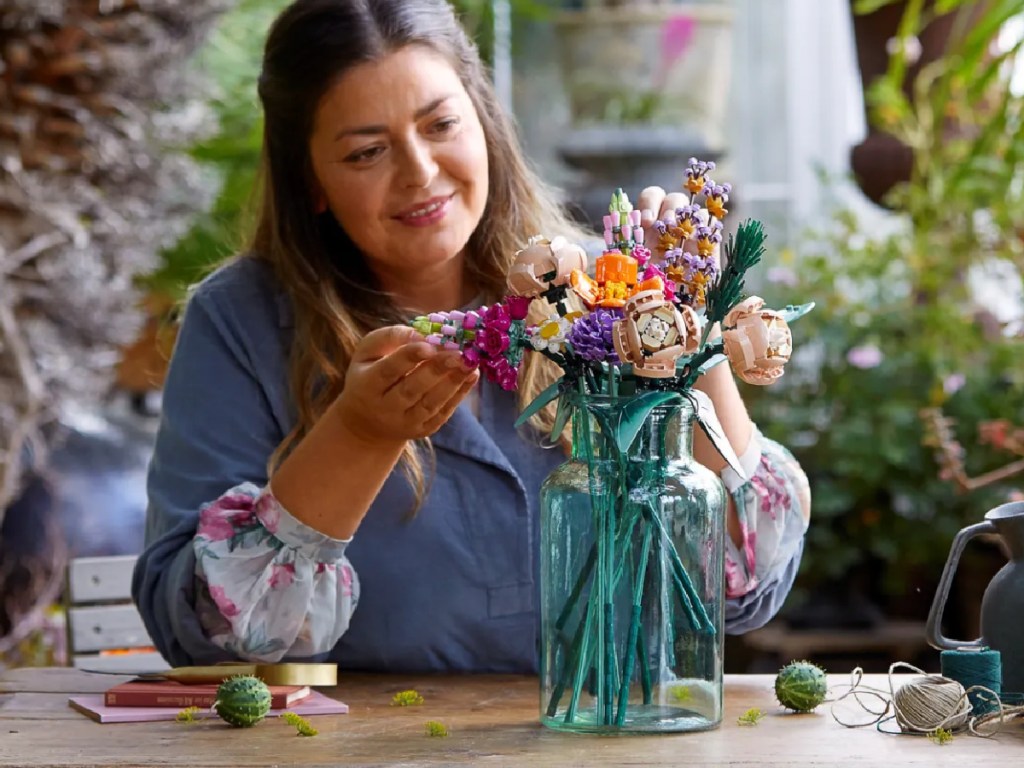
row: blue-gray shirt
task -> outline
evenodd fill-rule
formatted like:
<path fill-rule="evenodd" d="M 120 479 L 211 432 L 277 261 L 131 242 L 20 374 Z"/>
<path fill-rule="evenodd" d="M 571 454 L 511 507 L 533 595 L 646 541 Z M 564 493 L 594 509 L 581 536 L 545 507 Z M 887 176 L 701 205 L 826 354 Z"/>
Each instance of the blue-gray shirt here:
<path fill-rule="evenodd" d="M 349 669 L 401 671 L 462 671 L 535 672 L 537 664 L 538 497 L 541 481 L 565 457 L 560 451 L 544 449 L 519 434 L 513 426 L 517 412 L 514 395 L 484 383 L 476 417 L 464 403 L 434 437 L 436 474 L 421 510 L 410 520 L 411 492 L 398 471 L 387 480 L 345 553 L 358 575 L 361 594 L 349 627 L 326 657 Z M 199 286 L 190 299 L 164 389 L 163 414 L 148 478 L 146 545 L 135 570 L 132 592 L 156 647 L 173 665 L 214 663 L 232 655 L 209 640 L 197 615 L 196 555 L 193 546 L 200 508 L 241 483 L 267 484 L 267 460 L 296 422 L 288 384 L 288 356 L 293 330 L 291 307 L 266 264 L 248 256 L 219 269 Z M 785 562 L 745 596 L 726 601 L 726 630 L 737 634 L 761 626 L 776 613 L 790 588 L 800 560 L 802 539 Z"/>

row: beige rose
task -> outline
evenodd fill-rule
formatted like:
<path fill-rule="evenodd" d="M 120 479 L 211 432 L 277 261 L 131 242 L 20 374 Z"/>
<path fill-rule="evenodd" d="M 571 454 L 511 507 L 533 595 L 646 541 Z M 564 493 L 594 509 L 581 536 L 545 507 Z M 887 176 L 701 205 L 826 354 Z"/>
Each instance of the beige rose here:
<path fill-rule="evenodd" d="M 574 270 L 586 271 L 587 259 L 584 249 L 560 236 L 550 240 L 538 235 L 530 238 L 527 247 L 517 252 L 507 279 L 508 288 L 514 295 L 536 297 L 550 287 L 566 284 Z M 542 277 L 554 273 L 554 277 L 545 282 Z"/>
<path fill-rule="evenodd" d="M 792 337 L 788 322 L 775 310 L 764 308 L 764 300 L 758 297 L 750 297 L 733 308 L 725 318 L 723 336 L 725 352 L 736 375 L 745 382 L 756 385 L 770 385 L 783 376 L 784 368 L 792 353 Z"/>
<path fill-rule="evenodd" d="M 613 339 L 617 354 L 622 361 L 632 363 L 635 375 L 653 378 L 668 378 L 675 375 L 678 357 L 694 352 L 699 342 L 699 318 L 691 307 L 676 308 L 672 303 L 667 301 L 661 291 L 651 290 L 638 292 L 628 300 L 623 307 L 624 317 L 614 324 Z"/>

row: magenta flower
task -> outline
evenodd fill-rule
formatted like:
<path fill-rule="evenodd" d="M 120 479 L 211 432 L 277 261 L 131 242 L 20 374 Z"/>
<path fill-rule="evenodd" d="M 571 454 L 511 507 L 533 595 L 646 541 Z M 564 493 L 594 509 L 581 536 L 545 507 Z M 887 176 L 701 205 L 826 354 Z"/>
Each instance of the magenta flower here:
<path fill-rule="evenodd" d="M 485 362 L 482 366 L 484 374 L 489 380 L 496 383 L 504 389 L 508 391 L 512 391 L 516 389 L 518 385 L 518 369 L 514 367 L 503 357 L 496 357 Z"/>
<path fill-rule="evenodd" d="M 504 332 L 494 327 L 486 327 L 477 334 L 474 344 L 487 356 L 494 357 L 499 355 L 507 349 L 509 345 L 509 336 Z"/>
<path fill-rule="evenodd" d="M 532 298 L 524 296 L 507 296 L 504 302 L 507 307 L 511 320 L 522 320 L 526 318 Z"/>
<path fill-rule="evenodd" d="M 511 318 L 508 311 L 503 304 L 499 303 L 492 306 L 485 311 L 483 315 L 483 320 L 486 327 L 496 329 L 502 331 L 508 331 L 511 325 Z"/>
<path fill-rule="evenodd" d="M 651 258 L 652 253 L 651 253 L 650 249 L 642 245 L 635 245 L 631 252 L 631 256 L 637 260 L 638 264 L 641 269 L 647 266 Z"/>

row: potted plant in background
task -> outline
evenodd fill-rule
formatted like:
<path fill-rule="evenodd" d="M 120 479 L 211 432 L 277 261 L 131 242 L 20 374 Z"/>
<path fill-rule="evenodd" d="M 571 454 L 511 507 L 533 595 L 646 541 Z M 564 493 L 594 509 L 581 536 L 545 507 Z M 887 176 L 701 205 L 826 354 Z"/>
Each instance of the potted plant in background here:
<path fill-rule="evenodd" d="M 998 418 L 1019 424 L 1024 410 L 1024 342 L 1019 321 L 1024 290 L 1024 199 L 1024 97 L 1010 87 L 1010 77 L 1021 57 L 1021 42 L 999 52 L 991 44 L 1007 20 L 1024 11 L 1024 0 L 986 6 L 980 14 L 970 3 L 942 2 L 943 8 L 976 13 L 971 30 L 956 39 L 945 56 L 920 71 L 909 97 L 901 86 L 908 62 L 903 51 L 895 51 L 885 76 L 868 90 L 874 121 L 908 147 L 914 160 L 910 180 L 894 189 L 887 201 L 900 218 L 900 228 L 889 234 L 867 230 L 848 212 L 839 212 L 830 230 L 791 255 L 799 269 L 776 269 L 770 277 L 777 284 L 820 299 L 819 310 L 807 319 L 807 336 L 818 340 L 796 356 L 784 389 L 789 396 L 750 400 L 757 420 L 769 434 L 792 446 L 812 480 L 814 510 L 799 583 L 806 589 L 836 593 L 861 573 L 858 589 L 878 599 L 890 613 L 910 613 L 922 620 L 955 532 L 1021 486 L 1017 475 L 963 494 L 941 474 L 920 410 L 935 406 L 955 421 L 955 437 L 966 446 L 966 472 L 973 476 L 1006 463 L 1006 453 L 979 434 L 979 425 Z M 918 2 L 903 17 L 903 31 L 914 36 L 923 22 Z"/>
<path fill-rule="evenodd" d="M 858 66 L 865 94 L 873 83 L 887 72 L 890 61 L 889 52 L 899 47 L 905 61 L 901 86 L 906 96 L 910 98 L 912 85 L 923 68 L 943 57 L 952 36 L 965 33 L 964 25 L 972 21 L 952 13 L 952 7 L 959 0 L 925 0 L 849 0 Z M 908 146 L 891 133 L 884 131 L 867 113 L 868 131 L 866 137 L 850 151 L 851 170 L 862 191 L 874 203 L 883 205 L 886 194 L 895 186 L 910 179 L 913 163 L 913 154 Z M 865 98 L 865 111 L 870 109 Z"/>
<path fill-rule="evenodd" d="M 577 195 L 587 219 L 597 227 L 606 208 L 607 190 L 620 186 L 636 189 L 654 183 L 671 190 L 679 184 L 675 171 L 691 155 L 717 160 L 725 150 L 725 123 L 729 89 L 733 11 L 731 0 L 577 0 L 566 3 L 553 19 L 557 29 L 558 55 L 571 115 L 570 131 L 559 148 L 566 163 L 586 173 Z"/>

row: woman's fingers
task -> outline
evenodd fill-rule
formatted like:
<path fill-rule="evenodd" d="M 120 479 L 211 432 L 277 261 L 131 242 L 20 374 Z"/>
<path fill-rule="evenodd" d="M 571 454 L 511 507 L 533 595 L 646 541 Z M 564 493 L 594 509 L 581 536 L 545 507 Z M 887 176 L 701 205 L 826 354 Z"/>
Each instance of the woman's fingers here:
<path fill-rule="evenodd" d="M 688 205 L 690 200 L 688 196 L 679 192 L 675 192 L 666 195 L 663 200 L 658 216 L 659 220 L 668 217 L 670 221 L 675 221 L 675 212 L 677 209 Z"/>
<path fill-rule="evenodd" d="M 367 334 L 360 342 L 353 353 L 353 362 L 372 362 L 383 358 L 411 343 L 422 342 L 424 337 L 413 328 L 408 326 L 393 325 L 376 329 Z"/>
<path fill-rule="evenodd" d="M 424 341 L 410 342 L 373 363 L 373 378 L 374 386 L 378 387 L 382 395 L 397 385 L 422 364 L 436 357 L 437 349 Z"/>
<path fill-rule="evenodd" d="M 636 207 L 641 211 L 642 217 L 642 224 L 644 219 L 648 219 L 652 222 L 657 218 L 662 208 L 662 204 L 667 195 L 666 191 L 661 187 L 657 186 L 649 186 L 641 191 Z"/>
<path fill-rule="evenodd" d="M 428 361 L 424 361 L 411 370 L 386 393 L 386 399 L 396 398 L 399 409 L 407 410 L 420 401 L 425 394 L 454 372 L 466 372 L 460 354 L 449 351 L 442 351 Z"/>
<path fill-rule="evenodd" d="M 424 424 L 425 434 L 432 434 L 442 427 L 452 415 L 458 406 L 467 395 L 479 382 L 479 369 L 474 369 L 465 374 L 465 380 L 453 391 L 449 391 L 448 399 L 443 404 Z"/>
<path fill-rule="evenodd" d="M 420 421 L 427 421 L 440 411 L 467 380 L 472 372 L 466 369 L 451 369 L 430 388 L 422 393 L 420 398 L 409 407 L 410 416 Z"/>

